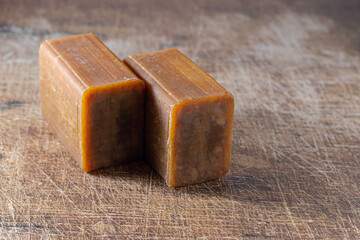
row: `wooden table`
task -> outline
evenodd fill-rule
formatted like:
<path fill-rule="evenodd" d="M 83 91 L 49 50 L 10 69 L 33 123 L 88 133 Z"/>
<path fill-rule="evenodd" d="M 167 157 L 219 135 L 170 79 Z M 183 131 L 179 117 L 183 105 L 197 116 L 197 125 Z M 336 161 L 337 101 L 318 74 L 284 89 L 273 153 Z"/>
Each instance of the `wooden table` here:
<path fill-rule="evenodd" d="M 166 1 L 94 1 L 26 1 L 0 0 L 0 238 L 54 238 L 77 239 L 81 238 L 186 239 L 321 239 L 360 239 L 360 1 L 216 1 Z M 207 71 L 235 96 L 236 100 L 231 170 L 223 179 L 197 185 L 175 189 L 168 188 L 162 179 L 143 162 L 99 171 L 89 174 L 83 172 L 42 119 L 39 104 L 38 73 L 38 51 L 40 43 L 46 39 L 88 32 L 96 33 L 121 59 L 132 54 L 177 47 Z"/>

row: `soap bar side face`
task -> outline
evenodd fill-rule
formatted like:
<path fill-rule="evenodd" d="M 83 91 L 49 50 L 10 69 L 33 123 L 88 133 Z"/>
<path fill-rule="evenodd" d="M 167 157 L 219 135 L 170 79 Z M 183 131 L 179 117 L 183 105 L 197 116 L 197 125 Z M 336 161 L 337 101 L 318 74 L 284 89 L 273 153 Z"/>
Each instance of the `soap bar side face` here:
<path fill-rule="evenodd" d="M 172 112 L 171 127 L 171 138 L 170 179 L 168 183 L 170 186 L 175 187 L 207 181 L 225 175 L 229 168 L 233 118 L 234 104 L 234 100 L 230 93 L 225 94 L 225 95 L 187 101 L 176 106 Z"/>
<path fill-rule="evenodd" d="M 164 88 L 157 83 L 153 76 L 143 71 L 140 64 L 136 64 L 132 59 L 128 58 L 123 61 L 130 67 L 130 69 L 134 72 L 145 79 L 145 117 L 144 154 L 147 161 L 168 183 L 170 178 L 169 173 L 169 149 L 170 145 L 169 126 L 170 116 L 172 109 L 176 104 L 176 102 L 168 93 Z"/>
<path fill-rule="evenodd" d="M 79 91 L 80 87 L 72 72 L 47 43 L 46 42 L 41 45 L 39 52 L 39 67 L 40 89 L 40 99 L 43 118 L 49 123 L 49 125 L 60 139 L 70 151 L 79 164 L 81 163 L 81 102 L 82 91 Z"/>
<path fill-rule="evenodd" d="M 144 116 L 144 83 L 140 80 L 133 80 L 104 86 L 89 88 L 84 94 L 82 99 L 83 113 L 82 111 L 83 163 L 83 170 L 89 171 L 104 167 L 120 164 L 124 164 L 136 160 L 140 160 L 142 156 Z"/>
<path fill-rule="evenodd" d="M 171 109 L 164 99 L 167 96 L 163 94 L 161 90 L 157 89 L 156 90 L 156 86 L 148 86 L 146 91 L 145 112 L 145 155 L 147 160 L 154 169 L 156 169 L 161 176 L 166 179 L 168 178 L 168 158 L 169 160 L 168 148 L 169 114 Z M 162 98 L 158 96 L 164 95 Z"/>

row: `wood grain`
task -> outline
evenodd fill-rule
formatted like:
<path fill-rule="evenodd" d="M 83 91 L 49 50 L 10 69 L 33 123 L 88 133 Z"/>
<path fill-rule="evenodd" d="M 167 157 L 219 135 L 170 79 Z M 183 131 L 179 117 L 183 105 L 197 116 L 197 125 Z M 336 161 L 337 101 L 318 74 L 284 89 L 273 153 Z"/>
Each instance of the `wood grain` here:
<path fill-rule="evenodd" d="M 356 239 L 360 238 L 360 15 L 360 5 L 358 0 L 332 1 L 197 1 L 97 1 L 93 0 L 65 1 L 0 1 L 0 238 L 27 239 L 56 238 L 77 239 L 81 238 L 184 239 Z M 142 162 L 87 174 L 81 170 L 41 118 L 39 102 L 38 75 L 38 48 L 43 40 L 85 32 L 95 32 L 121 59 L 128 55 L 174 47 L 178 48 L 207 71 L 235 96 L 235 112 L 231 169 L 228 175 L 219 180 L 174 190 L 168 187 L 158 175 Z"/>

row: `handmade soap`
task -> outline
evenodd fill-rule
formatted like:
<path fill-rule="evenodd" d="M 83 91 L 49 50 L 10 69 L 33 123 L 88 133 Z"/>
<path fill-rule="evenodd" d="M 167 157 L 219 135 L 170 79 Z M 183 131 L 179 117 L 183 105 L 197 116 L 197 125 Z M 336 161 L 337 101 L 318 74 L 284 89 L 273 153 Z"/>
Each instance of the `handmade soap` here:
<path fill-rule="evenodd" d="M 43 117 L 49 124 L 60 139 L 67 147 L 84 171 L 90 171 L 100 168 L 129 162 L 141 158 L 142 153 L 144 115 L 144 83 L 93 34 L 85 34 L 44 41 L 40 46 L 39 57 L 40 89 L 41 108 Z"/>
<path fill-rule="evenodd" d="M 174 187 L 197 183 L 220 177 L 228 171 L 230 158 L 234 104 L 234 100 L 231 94 L 216 82 L 213 78 L 175 48 L 156 52 L 129 56 L 124 61 L 137 75 L 145 81 L 145 156 L 152 166 L 165 180 L 169 186 Z"/>

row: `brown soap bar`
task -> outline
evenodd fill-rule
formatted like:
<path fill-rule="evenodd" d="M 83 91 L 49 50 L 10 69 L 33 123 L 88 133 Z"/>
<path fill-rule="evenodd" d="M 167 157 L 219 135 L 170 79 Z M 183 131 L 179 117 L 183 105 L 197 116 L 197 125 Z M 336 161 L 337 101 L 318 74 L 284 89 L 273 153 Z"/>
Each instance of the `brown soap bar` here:
<path fill-rule="evenodd" d="M 145 103 L 145 157 L 166 181 L 169 186 L 174 187 L 197 183 L 220 177 L 228 171 L 230 158 L 234 104 L 234 98 L 209 75 L 175 48 L 156 52 L 129 56 L 124 61 L 137 75 L 145 81 L 146 98 Z"/>
<path fill-rule="evenodd" d="M 43 116 L 85 171 L 89 171 L 104 167 L 125 163 L 142 158 L 142 151 L 144 116 L 144 83 L 93 34 L 84 34 L 45 41 L 40 47 L 39 58 L 41 106 Z"/>

